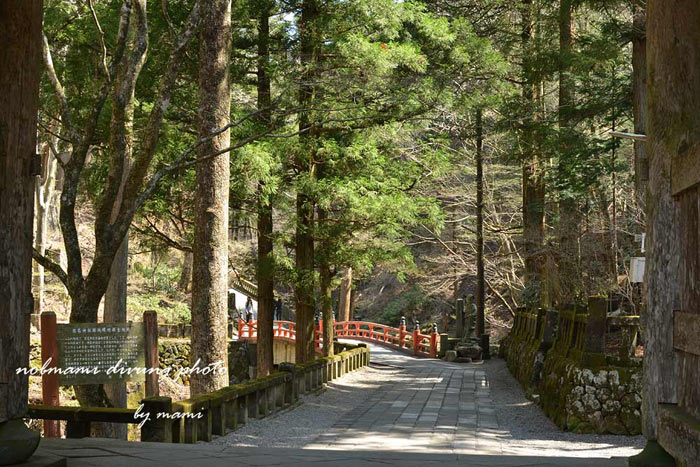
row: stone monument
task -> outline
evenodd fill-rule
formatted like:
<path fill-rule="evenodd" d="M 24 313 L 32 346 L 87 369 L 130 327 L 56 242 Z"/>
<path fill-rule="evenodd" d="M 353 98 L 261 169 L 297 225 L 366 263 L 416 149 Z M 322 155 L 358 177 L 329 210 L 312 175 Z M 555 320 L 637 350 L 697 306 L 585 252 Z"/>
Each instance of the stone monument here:
<path fill-rule="evenodd" d="M 482 355 L 482 349 L 478 338 L 475 333 L 475 329 L 477 309 L 472 295 L 469 295 L 466 299 L 465 309 L 463 315 L 464 323 L 461 325 L 464 332 L 459 342 L 455 347 L 458 357 L 469 361 L 480 360 Z"/>

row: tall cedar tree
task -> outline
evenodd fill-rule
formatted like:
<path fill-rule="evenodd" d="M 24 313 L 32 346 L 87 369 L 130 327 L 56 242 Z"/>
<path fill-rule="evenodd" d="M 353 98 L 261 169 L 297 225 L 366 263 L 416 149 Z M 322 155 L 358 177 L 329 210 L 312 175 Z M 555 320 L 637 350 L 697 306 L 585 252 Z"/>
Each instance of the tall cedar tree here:
<path fill-rule="evenodd" d="M 193 276 L 197 278 L 192 285 L 192 364 L 199 362 L 203 366 L 219 363 L 222 371 L 194 372 L 191 378 L 191 394 L 197 395 L 217 390 L 228 385 L 227 305 L 228 275 L 229 151 L 230 135 L 227 130 L 199 146 L 201 159 L 212 154 L 220 154 L 197 163 L 195 203 L 196 209 L 194 246 L 193 251 Z M 229 71 L 231 40 L 231 0 L 216 0 L 203 3 L 199 58 L 200 73 L 199 86 L 199 136 L 205 139 L 230 122 L 230 94 Z"/>

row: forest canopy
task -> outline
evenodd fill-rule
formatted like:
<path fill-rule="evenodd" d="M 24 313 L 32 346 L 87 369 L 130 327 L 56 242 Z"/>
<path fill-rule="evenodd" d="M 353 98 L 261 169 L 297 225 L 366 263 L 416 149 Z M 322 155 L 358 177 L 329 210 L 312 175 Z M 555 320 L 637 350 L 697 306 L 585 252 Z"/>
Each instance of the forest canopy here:
<path fill-rule="evenodd" d="M 312 342 L 314 316 L 347 320 L 351 312 L 396 326 L 400 317 L 449 326 L 456 299 L 473 293 L 493 336 L 503 332 L 517 307 L 576 304 L 595 294 L 616 294 L 632 308 L 638 306 L 639 290 L 629 277 L 630 261 L 640 250 L 635 236 L 645 230 L 640 197 L 644 179 L 634 175 L 645 154 L 638 146 L 609 137 L 609 130 L 642 130 L 640 67 L 633 64 L 644 35 L 635 21 L 642 4 L 629 0 L 504 1 L 500 0 L 401 1 L 387 0 L 251 0 L 245 1 L 45 0 L 44 57 L 38 144 L 45 163 L 37 191 L 35 257 L 39 307 L 61 304 L 73 322 L 95 322 L 119 310 L 157 307 L 165 319 L 203 325 L 198 319 L 225 307 L 229 280 L 246 280 L 257 284 L 261 319 L 272 311 L 273 297 L 282 298 L 303 342 Z M 44 267 L 52 273 L 56 288 L 44 285 Z M 298 346 L 298 358 L 308 358 L 311 347 Z"/>

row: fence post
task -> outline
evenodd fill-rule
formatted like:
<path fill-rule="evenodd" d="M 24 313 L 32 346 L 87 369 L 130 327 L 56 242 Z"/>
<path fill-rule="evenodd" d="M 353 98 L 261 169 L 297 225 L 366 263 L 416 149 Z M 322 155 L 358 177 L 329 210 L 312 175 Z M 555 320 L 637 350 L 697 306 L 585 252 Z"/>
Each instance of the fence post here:
<path fill-rule="evenodd" d="M 40 314 L 41 330 L 41 356 L 42 364 L 50 359 L 51 361 L 47 368 L 58 368 L 57 322 L 55 313 L 51 312 L 44 312 Z M 50 374 L 46 373 L 42 375 L 42 393 L 43 403 L 46 405 L 56 406 L 60 405 L 59 394 L 59 387 L 58 374 Z M 60 437 L 60 425 L 58 420 L 44 420 L 44 437 Z"/>
<path fill-rule="evenodd" d="M 146 397 L 159 396 L 158 371 L 159 366 L 158 345 L 158 336 L 157 313 L 154 311 L 145 311 L 143 317 L 145 336 L 145 365 L 147 369 L 154 369 L 151 373 L 146 374 L 145 383 Z"/>
<path fill-rule="evenodd" d="M 143 413 L 152 414 L 150 419 L 141 427 L 141 442 L 165 442 L 169 443 L 173 442 L 173 420 L 167 417 L 156 418 L 159 413 L 172 414 L 172 399 L 169 397 L 148 397 L 142 400 L 143 408 Z"/>
<path fill-rule="evenodd" d="M 290 375 L 285 379 L 284 398 L 284 404 L 293 404 L 298 398 L 298 394 L 296 388 L 296 366 L 294 363 L 284 362 L 279 365 L 279 371 L 288 373 Z"/>
<path fill-rule="evenodd" d="M 438 332 L 437 323 L 433 323 L 432 331 L 430 337 L 430 357 L 432 358 L 436 358 L 437 356 L 438 336 Z"/>
<path fill-rule="evenodd" d="M 406 319 L 403 315 L 400 320 L 399 333 L 399 346 L 400 348 L 404 348 L 405 344 L 406 326 Z"/>
<path fill-rule="evenodd" d="M 420 326 L 418 321 L 415 322 L 415 327 L 413 333 L 413 350 L 415 355 L 418 355 L 419 349 L 419 334 L 420 330 L 419 329 Z"/>

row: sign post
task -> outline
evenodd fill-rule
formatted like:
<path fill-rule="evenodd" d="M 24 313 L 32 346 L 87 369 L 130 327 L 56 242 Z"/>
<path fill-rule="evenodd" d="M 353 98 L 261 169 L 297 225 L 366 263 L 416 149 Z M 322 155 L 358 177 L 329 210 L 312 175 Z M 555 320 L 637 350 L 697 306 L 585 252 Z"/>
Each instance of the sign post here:
<path fill-rule="evenodd" d="M 56 314 L 52 312 L 44 312 L 40 314 L 41 326 L 41 355 L 42 365 L 50 359 L 47 368 L 58 368 L 57 321 Z M 59 394 L 59 379 L 57 374 L 46 373 L 42 375 L 42 397 L 44 405 L 56 406 L 60 405 Z M 44 420 L 44 437 L 60 438 L 60 422 L 57 420 Z"/>

